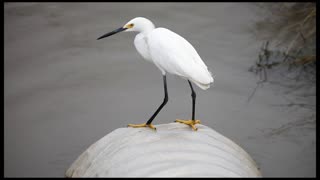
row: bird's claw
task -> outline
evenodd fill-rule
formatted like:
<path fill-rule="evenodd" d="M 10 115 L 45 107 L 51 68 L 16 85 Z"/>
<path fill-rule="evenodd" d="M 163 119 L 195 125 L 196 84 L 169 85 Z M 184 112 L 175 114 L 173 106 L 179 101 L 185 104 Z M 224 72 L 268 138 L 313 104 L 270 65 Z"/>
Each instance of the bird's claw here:
<path fill-rule="evenodd" d="M 188 125 L 195 131 L 199 130 L 198 129 L 198 128 L 195 127 L 196 124 L 200 124 L 202 122 L 199 120 L 186 120 L 176 119 L 175 122 L 183 123 L 184 124 Z"/>
<path fill-rule="evenodd" d="M 144 123 L 145 124 L 128 124 L 127 127 L 139 128 L 142 127 L 148 127 L 154 130 L 156 130 L 156 129 L 152 124 L 148 124 Z"/>

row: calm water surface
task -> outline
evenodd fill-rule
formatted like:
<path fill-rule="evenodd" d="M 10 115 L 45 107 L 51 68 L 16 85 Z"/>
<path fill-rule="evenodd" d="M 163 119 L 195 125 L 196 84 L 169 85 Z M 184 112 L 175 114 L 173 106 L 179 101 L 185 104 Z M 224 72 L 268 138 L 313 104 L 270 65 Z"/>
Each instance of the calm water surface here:
<path fill-rule="evenodd" d="M 125 127 L 129 123 L 145 123 L 162 101 L 163 89 L 161 73 L 153 64 L 144 61 L 136 51 L 133 44 L 134 32 L 122 33 L 100 41 L 95 40 L 99 36 L 121 26 L 134 17 L 141 16 L 149 18 L 158 27 L 166 27 L 186 38 L 196 49 L 215 77 L 215 84 L 205 92 L 196 86 L 197 97 L 196 116 L 203 124 L 213 128 L 242 146 L 255 160 L 261 169 L 263 176 L 300 176 L 315 177 L 315 128 L 304 128 L 292 127 L 281 133 L 275 130 L 303 118 L 308 111 L 304 109 L 283 108 L 273 105 L 286 103 L 286 100 L 278 90 L 267 85 L 256 93 L 253 99 L 248 104 L 247 99 L 256 85 L 257 77 L 247 70 L 256 59 L 262 42 L 256 39 L 252 34 L 253 25 L 259 18 L 255 5 L 243 3 L 59 3 L 5 3 L 4 14 L 5 27 L 4 90 L 4 131 L 4 166 L 5 177 L 62 177 L 69 166 L 88 146 L 115 129 Z M 177 118 L 191 118 L 191 93 L 187 82 L 176 76 L 168 75 L 169 102 L 154 120 L 154 124 L 172 123 Z"/>

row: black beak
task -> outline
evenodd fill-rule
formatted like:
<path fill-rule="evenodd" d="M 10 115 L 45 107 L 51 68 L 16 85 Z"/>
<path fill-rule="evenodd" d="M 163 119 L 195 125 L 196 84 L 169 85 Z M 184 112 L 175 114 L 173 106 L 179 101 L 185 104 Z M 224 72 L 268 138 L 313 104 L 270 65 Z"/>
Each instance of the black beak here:
<path fill-rule="evenodd" d="M 102 36 L 97 39 L 97 40 L 110 36 L 123 31 L 127 29 L 128 28 L 124 28 L 123 27 L 119 28 Z"/>

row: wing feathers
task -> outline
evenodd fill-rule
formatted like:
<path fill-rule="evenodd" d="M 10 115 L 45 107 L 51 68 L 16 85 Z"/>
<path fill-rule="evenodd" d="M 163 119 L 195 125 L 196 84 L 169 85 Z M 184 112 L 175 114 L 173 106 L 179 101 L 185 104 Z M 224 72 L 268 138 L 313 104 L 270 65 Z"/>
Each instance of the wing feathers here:
<path fill-rule="evenodd" d="M 148 35 L 148 43 L 150 47 L 150 53 L 155 64 L 160 67 L 167 72 L 181 76 L 189 79 L 201 88 L 205 89 L 209 88 L 213 80 L 212 76 L 207 67 L 202 60 L 196 51 L 190 43 L 182 37 L 175 33 L 167 29 L 163 28 L 158 28 Z"/>

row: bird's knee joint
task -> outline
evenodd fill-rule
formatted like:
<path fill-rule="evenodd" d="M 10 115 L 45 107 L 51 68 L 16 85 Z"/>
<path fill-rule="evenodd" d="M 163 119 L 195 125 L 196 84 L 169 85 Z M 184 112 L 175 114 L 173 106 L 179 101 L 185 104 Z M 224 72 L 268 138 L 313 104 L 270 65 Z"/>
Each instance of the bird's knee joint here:
<path fill-rule="evenodd" d="M 164 102 L 165 103 L 169 102 L 168 101 L 168 97 L 165 97 Z"/>
<path fill-rule="evenodd" d="M 167 97 L 169 96 L 165 96 L 164 99 L 164 101 L 162 102 L 167 103 L 169 98 Z"/>

